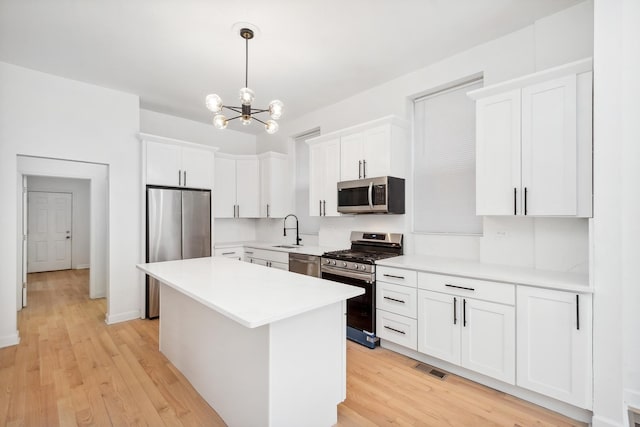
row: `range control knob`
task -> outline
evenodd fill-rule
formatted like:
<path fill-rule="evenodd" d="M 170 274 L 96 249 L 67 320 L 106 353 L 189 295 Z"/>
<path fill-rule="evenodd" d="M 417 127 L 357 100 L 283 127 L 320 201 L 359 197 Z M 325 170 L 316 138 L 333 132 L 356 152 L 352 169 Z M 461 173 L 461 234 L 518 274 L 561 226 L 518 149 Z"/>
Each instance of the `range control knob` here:
<path fill-rule="evenodd" d="M 357 270 L 359 267 L 357 263 L 354 263 L 352 266 L 352 268 Z"/>
<path fill-rule="evenodd" d="M 346 262 L 342 262 L 342 266 L 345 267 L 347 267 L 347 263 Z"/>
<path fill-rule="evenodd" d="M 334 260 L 331 261 L 332 265 L 336 265 L 336 261 Z"/>
<path fill-rule="evenodd" d="M 366 266 L 364 265 L 363 264 L 360 268 L 362 269 L 360 270 L 366 270 Z"/>

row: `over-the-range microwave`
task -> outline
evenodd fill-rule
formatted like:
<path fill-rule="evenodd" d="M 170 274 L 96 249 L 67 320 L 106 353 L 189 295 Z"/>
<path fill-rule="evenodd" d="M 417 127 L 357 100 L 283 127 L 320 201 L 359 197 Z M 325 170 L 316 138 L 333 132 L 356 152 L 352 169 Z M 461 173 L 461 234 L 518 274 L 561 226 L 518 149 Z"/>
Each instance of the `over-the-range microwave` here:
<path fill-rule="evenodd" d="M 388 176 L 379 177 L 346 181 L 342 181 L 337 184 L 338 212 L 349 214 L 378 213 L 397 214 L 405 214 L 405 179 Z"/>

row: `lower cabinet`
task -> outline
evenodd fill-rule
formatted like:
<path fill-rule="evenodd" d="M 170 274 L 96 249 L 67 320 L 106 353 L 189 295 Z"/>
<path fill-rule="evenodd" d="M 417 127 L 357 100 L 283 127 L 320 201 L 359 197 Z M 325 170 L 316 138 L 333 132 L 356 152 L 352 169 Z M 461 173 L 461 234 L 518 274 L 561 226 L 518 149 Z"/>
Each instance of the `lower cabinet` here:
<path fill-rule="evenodd" d="M 246 247 L 244 251 L 244 261 L 256 264 L 288 271 L 289 267 L 288 262 L 288 258 L 289 254 L 287 252 L 275 251 L 263 249 Z"/>
<path fill-rule="evenodd" d="M 243 246 L 236 246 L 238 247 L 219 248 L 214 250 L 214 256 L 221 256 L 233 259 L 243 260 L 244 256 L 244 250 Z"/>
<path fill-rule="evenodd" d="M 517 290 L 517 367 L 517 385 L 586 409 L 592 409 L 592 295 L 529 287 L 519 286 Z"/>
<path fill-rule="evenodd" d="M 418 351 L 474 371 L 510 384 L 515 384 L 516 339 L 515 332 L 515 285 L 428 273 L 418 273 Z"/>

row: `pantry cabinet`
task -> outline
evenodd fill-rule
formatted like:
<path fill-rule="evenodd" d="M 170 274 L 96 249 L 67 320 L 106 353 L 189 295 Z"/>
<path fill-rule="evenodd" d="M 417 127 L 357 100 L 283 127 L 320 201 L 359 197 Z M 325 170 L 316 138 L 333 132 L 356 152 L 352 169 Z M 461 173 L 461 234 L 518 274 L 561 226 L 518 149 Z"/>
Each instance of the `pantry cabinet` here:
<path fill-rule="evenodd" d="M 214 179 L 214 148 L 172 139 L 144 134 L 139 137 L 144 141 L 145 169 L 146 184 L 153 185 L 202 189 L 213 189 Z"/>
<path fill-rule="evenodd" d="M 588 59 L 470 92 L 469 96 L 476 100 L 476 214 L 481 215 L 511 215 L 588 217 L 592 215 L 592 62 Z"/>
<path fill-rule="evenodd" d="M 588 294 L 519 286 L 517 292 L 517 385 L 585 409 L 592 409 L 592 295 Z"/>
<path fill-rule="evenodd" d="M 260 181 L 260 216 L 267 218 L 282 218 L 292 211 L 291 206 L 291 199 L 290 195 L 293 191 L 289 178 L 287 156 L 283 154 L 273 152 L 270 152 L 259 155 Z"/>
<path fill-rule="evenodd" d="M 256 156 L 236 156 L 217 154 L 215 160 L 215 175 L 216 185 L 213 193 L 214 218 L 255 218 L 260 216 L 260 188 L 259 161 Z"/>
<path fill-rule="evenodd" d="M 310 171 L 309 190 L 309 216 L 339 216 L 337 209 L 337 184 L 340 180 L 340 138 L 335 138 L 318 140 L 316 138 L 308 140 L 310 157 L 309 167 Z"/>
<path fill-rule="evenodd" d="M 418 273 L 418 351 L 511 384 L 515 384 L 515 305 L 514 285 L 458 277 L 427 273 Z"/>

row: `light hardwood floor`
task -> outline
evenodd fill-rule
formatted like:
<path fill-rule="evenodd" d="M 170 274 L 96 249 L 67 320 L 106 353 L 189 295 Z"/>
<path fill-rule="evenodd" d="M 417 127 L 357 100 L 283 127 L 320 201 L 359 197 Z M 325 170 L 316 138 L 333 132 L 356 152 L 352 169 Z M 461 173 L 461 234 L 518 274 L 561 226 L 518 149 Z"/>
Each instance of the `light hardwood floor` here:
<path fill-rule="evenodd" d="M 0 426 L 126 426 L 130 425 L 169 426 L 225 426 L 224 422 L 158 350 L 158 321 L 136 320 L 108 326 L 103 322 L 107 304 L 104 299 L 92 300 L 88 298 L 88 270 L 71 270 L 29 275 L 28 307 L 20 312 L 18 318 L 21 340 L 18 346 L 0 349 Z M 452 375 L 442 381 L 414 369 L 416 361 L 383 349 L 370 350 L 349 342 L 348 349 L 348 385 L 347 400 L 339 406 L 339 426 L 413 425 L 418 426 L 576 426 L 581 424 L 504 394 Z"/>

